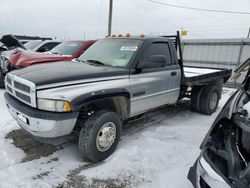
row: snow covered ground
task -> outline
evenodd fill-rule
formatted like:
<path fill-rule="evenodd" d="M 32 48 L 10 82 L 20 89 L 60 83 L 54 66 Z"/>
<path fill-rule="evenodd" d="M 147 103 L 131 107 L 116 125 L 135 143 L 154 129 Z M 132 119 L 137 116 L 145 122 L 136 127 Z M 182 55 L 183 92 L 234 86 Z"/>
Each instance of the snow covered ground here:
<path fill-rule="evenodd" d="M 35 157 L 37 149 L 41 145 L 33 145 L 36 141 L 30 136 L 23 138 L 18 134 L 23 134 L 18 129 L 13 137 L 9 133 L 19 128 L 16 122 L 10 117 L 4 104 L 3 97 L 4 90 L 0 90 L 0 187 L 23 187 L 27 188 L 40 187 L 134 187 L 181 188 L 190 188 L 192 187 L 186 177 L 190 166 L 192 165 L 199 154 L 199 146 L 201 142 L 216 116 L 233 91 L 232 89 L 224 89 L 223 96 L 216 113 L 211 116 L 202 115 L 197 113 L 191 112 L 188 105 L 185 101 L 178 105 L 161 109 L 147 114 L 142 118 L 125 126 L 123 135 L 115 153 L 105 161 L 98 164 L 89 164 L 82 161 L 78 154 L 77 145 L 73 142 L 64 143 L 63 145 L 43 157 Z M 17 136 L 20 136 L 19 144 L 14 144 Z M 50 145 L 43 145 L 42 148 L 50 148 Z M 27 158 L 27 152 L 31 158 Z M 8 133 L 8 138 L 5 137 Z"/>

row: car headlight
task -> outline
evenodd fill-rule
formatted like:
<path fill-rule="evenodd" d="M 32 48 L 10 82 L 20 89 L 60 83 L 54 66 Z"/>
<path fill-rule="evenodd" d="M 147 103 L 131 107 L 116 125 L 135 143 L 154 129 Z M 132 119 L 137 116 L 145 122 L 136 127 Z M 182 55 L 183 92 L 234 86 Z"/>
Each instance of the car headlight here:
<path fill-rule="evenodd" d="M 41 99 L 38 99 L 37 101 L 38 109 L 45 110 L 45 111 L 62 112 L 71 112 L 72 110 L 71 111 L 71 106 L 69 102 L 60 100 Z"/>

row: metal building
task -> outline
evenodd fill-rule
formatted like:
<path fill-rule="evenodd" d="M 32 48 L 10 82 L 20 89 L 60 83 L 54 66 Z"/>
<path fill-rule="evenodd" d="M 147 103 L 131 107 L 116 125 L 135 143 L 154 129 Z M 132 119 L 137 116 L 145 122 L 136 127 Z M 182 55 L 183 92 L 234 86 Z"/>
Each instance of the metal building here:
<path fill-rule="evenodd" d="M 204 67 L 227 68 L 235 69 L 239 65 L 247 59 L 250 58 L 250 39 L 197 39 L 193 40 L 184 40 L 182 44 L 184 64 L 185 65 Z M 239 84 L 242 80 L 243 76 L 235 84 L 233 80 L 229 80 L 229 84 L 234 86 Z"/>

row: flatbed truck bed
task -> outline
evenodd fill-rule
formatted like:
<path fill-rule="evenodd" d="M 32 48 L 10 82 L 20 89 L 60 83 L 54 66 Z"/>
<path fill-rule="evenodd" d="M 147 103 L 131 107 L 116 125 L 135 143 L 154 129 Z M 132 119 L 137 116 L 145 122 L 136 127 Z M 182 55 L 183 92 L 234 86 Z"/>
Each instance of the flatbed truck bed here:
<path fill-rule="evenodd" d="M 182 85 L 191 86 L 196 86 L 203 85 L 209 82 L 220 79 L 224 79 L 222 80 L 225 81 L 229 79 L 231 75 L 232 71 L 233 70 L 228 69 L 212 68 L 193 67 L 191 66 L 184 66 L 184 79 L 183 77 Z"/>

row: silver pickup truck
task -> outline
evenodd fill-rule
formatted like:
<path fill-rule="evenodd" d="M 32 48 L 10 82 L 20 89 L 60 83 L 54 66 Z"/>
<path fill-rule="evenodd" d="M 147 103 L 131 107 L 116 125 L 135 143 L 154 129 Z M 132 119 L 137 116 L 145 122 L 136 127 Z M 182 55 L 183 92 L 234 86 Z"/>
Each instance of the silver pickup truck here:
<path fill-rule="evenodd" d="M 99 40 L 74 62 L 62 62 L 37 65 L 8 73 L 5 80 L 6 92 L 4 96 L 9 111 L 23 129 L 36 137 L 47 138 L 55 138 L 70 134 L 74 130 L 79 130 L 79 148 L 82 158 L 87 161 L 97 162 L 105 159 L 115 151 L 120 138 L 123 122 L 158 107 L 175 103 L 184 98 L 190 98 L 192 110 L 209 115 L 217 109 L 218 102 L 221 96 L 222 85 L 231 75 L 232 70 L 190 67 L 183 67 L 179 35 L 152 37 L 112 37 Z"/>

